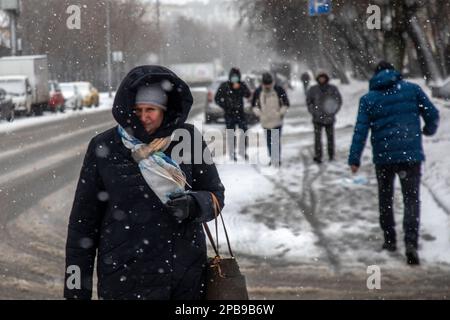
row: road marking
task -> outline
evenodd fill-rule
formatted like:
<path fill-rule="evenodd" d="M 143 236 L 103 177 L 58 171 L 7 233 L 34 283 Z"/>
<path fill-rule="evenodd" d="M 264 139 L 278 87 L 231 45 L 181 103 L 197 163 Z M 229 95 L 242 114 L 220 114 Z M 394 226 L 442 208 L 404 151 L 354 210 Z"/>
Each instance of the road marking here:
<path fill-rule="evenodd" d="M 73 137 L 87 133 L 96 129 L 100 129 L 104 127 L 110 127 L 114 125 L 113 120 L 109 123 L 105 124 L 98 125 L 100 124 L 90 126 L 79 130 L 57 136 L 44 141 L 38 142 L 21 147 L 6 151 L 0 154 L 0 161 L 6 158 L 15 156 L 26 151 L 32 151 L 46 146 L 50 144 L 58 143 L 70 137 Z"/>
<path fill-rule="evenodd" d="M 27 166 L 19 168 L 6 174 L 0 176 L 0 186 L 5 186 L 5 184 L 18 179 L 24 176 L 43 170 L 48 169 L 50 173 L 50 168 L 58 164 L 63 160 L 80 155 L 86 151 L 87 143 L 82 145 L 74 148 L 66 149 L 56 154 L 52 155 L 40 160 L 41 161 L 34 162 Z"/>

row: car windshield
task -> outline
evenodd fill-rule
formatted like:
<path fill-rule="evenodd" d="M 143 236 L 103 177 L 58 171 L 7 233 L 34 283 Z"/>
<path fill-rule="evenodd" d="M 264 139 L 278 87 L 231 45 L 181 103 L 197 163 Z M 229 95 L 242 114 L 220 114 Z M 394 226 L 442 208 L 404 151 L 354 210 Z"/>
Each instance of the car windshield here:
<path fill-rule="evenodd" d="M 8 93 L 12 95 L 24 95 L 26 90 L 25 89 L 25 82 L 21 80 L 13 79 L 4 79 L 0 80 L 0 87 L 2 88 Z"/>
<path fill-rule="evenodd" d="M 61 83 L 60 86 L 61 91 L 65 94 L 63 95 L 69 94 L 73 94 L 74 92 L 74 85 L 72 84 L 65 83 Z"/>

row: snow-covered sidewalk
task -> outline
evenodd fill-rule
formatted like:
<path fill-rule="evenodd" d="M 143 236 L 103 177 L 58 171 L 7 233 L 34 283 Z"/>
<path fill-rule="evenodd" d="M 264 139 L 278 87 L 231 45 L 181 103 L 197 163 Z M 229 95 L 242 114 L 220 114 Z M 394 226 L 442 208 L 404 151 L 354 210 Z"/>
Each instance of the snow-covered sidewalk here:
<path fill-rule="evenodd" d="M 307 117 L 305 105 L 294 105 L 291 113 L 286 120 L 286 125 L 283 129 L 283 166 L 279 171 L 263 165 L 237 164 L 225 164 L 218 166 L 226 191 L 226 203 L 223 213 L 226 220 L 234 247 L 240 256 L 261 262 L 318 265 L 326 265 L 337 272 L 354 268 L 362 268 L 374 264 L 390 269 L 407 268 L 403 252 L 403 244 L 400 240 L 398 253 L 393 254 L 381 250 L 382 236 L 378 221 L 377 186 L 373 168 L 369 143 L 364 155 L 363 165 L 357 179 L 351 175 L 346 162 L 357 112 L 359 99 L 367 90 L 367 83 L 354 81 L 349 86 L 340 86 L 344 99 L 344 106 L 338 117 L 337 130 L 337 161 L 318 166 L 312 162 L 312 125 Z M 450 167 L 444 154 L 450 145 L 448 137 L 449 110 L 437 102 L 442 116 L 441 129 L 435 138 L 424 140 L 428 158 L 424 170 L 425 185 L 422 189 L 422 208 L 420 250 L 422 268 L 437 267 L 450 270 L 450 216 L 440 205 L 450 205 L 447 198 L 450 191 Z M 398 239 L 403 240 L 402 222 L 403 212 L 400 189 L 396 188 L 396 211 Z M 262 131 L 257 125 L 252 131 Z M 298 99 L 301 103 L 301 94 L 296 92 Z"/>

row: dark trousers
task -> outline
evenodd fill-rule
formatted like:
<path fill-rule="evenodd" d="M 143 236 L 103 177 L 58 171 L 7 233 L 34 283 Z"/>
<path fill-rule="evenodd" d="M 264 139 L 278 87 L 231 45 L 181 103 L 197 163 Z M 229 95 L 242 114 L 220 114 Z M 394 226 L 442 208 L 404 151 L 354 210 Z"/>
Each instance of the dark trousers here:
<path fill-rule="evenodd" d="M 281 164 L 281 138 L 282 126 L 281 126 L 271 129 L 265 129 L 266 133 L 268 151 L 270 159 L 271 164 L 273 164 L 277 165 Z M 278 154 L 276 153 L 272 153 L 273 147 L 277 147 Z M 272 134 L 276 134 L 274 133 L 278 133 L 278 136 L 275 140 Z"/>
<path fill-rule="evenodd" d="M 315 155 L 314 159 L 320 161 L 322 160 L 322 129 L 325 128 L 328 144 L 328 155 L 330 160 L 334 159 L 335 148 L 334 133 L 334 123 L 332 124 L 327 124 L 327 125 L 314 122 L 315 147 Z"/>
<path fill-rule="evenodd" d="M 384 233 L 385 241 L 395 243 L 396 239 L 395 224 L 393 206 L 395 176 L 399 175 L 401 186 L 403 196 L 404 208 L 403 227 L 405 235 L 405 246 L 418 249 L 418 242 L 420 218 L 420 191 L 421 169 L 421 163 L 398 163 L 400 164 L 380 165 L 376 165 L 376 174 L 378 182 L 380 221 L 381 228 Z"/>
<path fill-rule="evenodd" d="M 236 130 L 236 126 L 240 129 L 245 133 L 248 129 L 247 122 L 244 114 L 233 117 L 225 116 L 226 129 Z M 239 150 L 241 155 L 247 156 L 248 140 L 243 137 L 244 141 L 239 141 L 238 145 L 236 140 L 237 140 L 235 135 L 232 137 L 227 137 L 227 143 L 229 151 L 230 156 L 234 159 L 236 159 L 236 146 L 241 147 L 243 146 L 244 150 Z"/>

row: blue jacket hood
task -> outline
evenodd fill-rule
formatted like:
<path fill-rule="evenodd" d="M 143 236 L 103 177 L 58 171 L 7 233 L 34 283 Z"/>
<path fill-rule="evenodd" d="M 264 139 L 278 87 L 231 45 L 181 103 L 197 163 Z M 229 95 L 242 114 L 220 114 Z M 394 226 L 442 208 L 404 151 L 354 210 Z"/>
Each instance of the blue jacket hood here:
<path fill-rule="evenodd" d="M 369 85 L 370 90 L 379 90 L 377 91 L 388 89 L 390 88 L 402 80 L 402 76 L 399 71 L 393 70 L 383 70 L 378 73 L 370 80 Z"/>

